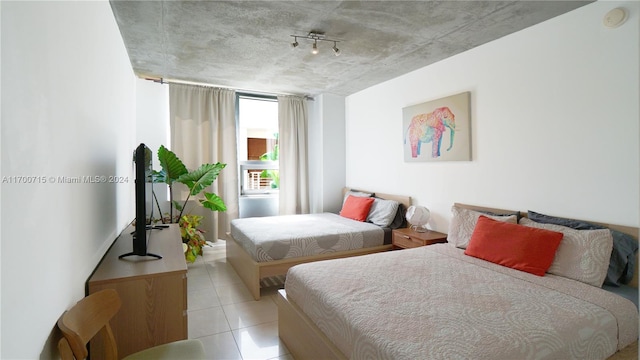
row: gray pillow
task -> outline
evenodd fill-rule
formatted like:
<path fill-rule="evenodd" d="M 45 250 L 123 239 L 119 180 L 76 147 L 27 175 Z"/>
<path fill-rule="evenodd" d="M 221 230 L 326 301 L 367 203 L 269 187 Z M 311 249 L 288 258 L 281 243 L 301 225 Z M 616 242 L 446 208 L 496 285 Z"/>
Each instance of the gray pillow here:
<path fill-rule="evenodd" d="M 344 194 L 343 201 L 343 205 L 346 200 L 350 195 L 354 196 L 363 197 L 371 197 L 375 194 L 366 192 L 354 190 L 349 190 Z"/>
<path fill-rule="evenodd" d="M 615 286 L 620 286 L 620 284 L 627 284 L 632 280 L 635 270 L 635 255 L 638 250 L 638 241 L 629 235 L 615 230 L 610 230 L 613 238 L 613 248 L 610 259 L 607 275 L 603 284 Z M 539 213 L 532 211 L 528 211 L 528 218 L 539 223 L 546 223 L 560 225 L 572 228 L 578 230 L 583 230 L 606 229 L 606 227 L 574 219 L 560 218 Z"/>
<path fill-rule="evenodd" d="M 383 227 L 388 227 L 392 223 L 395 218 L 398 208 L 399 202 L 392 200 L 387 200 L 379 198 L 374 198 L 374 201 L 369 211 L 366 221 L 370 222 L 376 225 Z"/>
<path fill-rule="evenodd" d="M 399 205 L 393 221 L 388 227 L 392 229 L 405 228 L 407 224 L 405 216 L 406 208 L 402 203 L 399 203 Z"/>

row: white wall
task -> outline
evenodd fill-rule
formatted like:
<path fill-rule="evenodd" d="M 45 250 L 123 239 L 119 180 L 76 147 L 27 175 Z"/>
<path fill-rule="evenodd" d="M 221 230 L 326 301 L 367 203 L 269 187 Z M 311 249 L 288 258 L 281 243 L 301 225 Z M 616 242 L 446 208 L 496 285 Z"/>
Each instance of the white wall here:
<path fill-rule="evenodd" d="M 2 248 L 0 245 L 0 309 L 2 309 L 2 289 L 1 285 L 2 271 L 1 261 L 2 257 Z M 1 38 L 2 30 L 2 5 L 0 2 L 0 40 Z M 0 81 L 2 78 L 2 48 L 0 45 Z M 2 157 L 2 126 L 0 126 L 0 160 Z M 1 85 L 0 88 L 0 120 L 2 117 L 2 96 Z M 0 325 L 0 357 L 2 353 L 2 328 Z M 2 229 L 2 206 L 0 206 L 0 229 Z M 2 191 L 0 187 L 0 204 L 2 204 Z M 0 324 L 2 324 L 2 311 L 0 311 Z M 0 179 L 2 176 L 2 168 L 0 165 Z M 0 232 L 0 244 L 1 242 L 1 230 Z M 1 39 L 0 43 L 1 44 Z"/>
<path fill-rule="evenodd" d="M 634 226 L 639 226 L 639 84 L 640 2 L 596 2 L 569 13 L 352 95 L 346 98 L 347 166 L 347 186 L 412 196 L 414 202 L 432 209 L 431 227 L 444 232 L 448 231 L 451 203 L 458 202 L 519 210 L 532 210 L 550 214 Z M 403 159 L 402 108 L 465 91 L 471 91 L 472 151 L 473 160 L 469 162 L 405 163 Z M 628 22 L 615 29 L 606 28 L 601 24 L 604 14 L 620 4 L 630 11 Z"/>
<path fill-rule="evenodd" d="M 136 80 L 136 143 L 145 143 L 153 152 L 153 168 L 158 171 L 161 167 L 157 155 L 157 151 L 161 145 L 170 148 L 169 121 L 169 84 L 161 84 L 138 78 Z"/>
<path fill-rule="evenodd" d="M 161 84 L 138 78 L 136 81 L 136 144 L 143 143 L 153 152 L 153 169 L 159 171 L 161 167 L 156 153 L 162 144 L 170 149 L 169 118 L 169 84 Z M 154 184 L 154 191 L 160 205 L 162 213 L 169 212 L 168 191 L 166 184 Z M 154 207 L 154 217 L 159 216 Z"/>
<path fill-rule="evenodd" d="M 342 204 L 341 190 L 345 185 L 345 106 L 344 97 L 338 95 L 326 93 L 315 97 L 315 101 L 309 102 L 309 141 L 308 146 L 309 150 L 310 198 L 310 212 L 314 213 L 327 211 L 338 213 Z"/>
<path fill-rule="evenodd" d="M 4 359 L 51 358 L 57 356 L 51 335 L 59 316 L 85 295 L 85 283 L 108 247 L 133 218 L 132 152 L 135 147 L 135 78 L 108 2 L 14 2 L 2 1 L 2 55 L 2 177 L 2 279 L 2 350 L 0 357 Z M 128 178 L 129 183 L 60 183 L 60 177 L 79 177 L 84 176 L 119 176 Z M 32 184 L 14 183 L 19 176 L 31 177 Z"/>
<path fill-rule="evenodd" d="M 310 213 L 315 213 L 322 212 L 322 177 L 323 173 L 322 162 L 322 129 L 321 114 L 319 96 L 316 96 L 314 100 L 307 101 L 308 109 L 308 152 L 309 174 L 309 203 Z"/>

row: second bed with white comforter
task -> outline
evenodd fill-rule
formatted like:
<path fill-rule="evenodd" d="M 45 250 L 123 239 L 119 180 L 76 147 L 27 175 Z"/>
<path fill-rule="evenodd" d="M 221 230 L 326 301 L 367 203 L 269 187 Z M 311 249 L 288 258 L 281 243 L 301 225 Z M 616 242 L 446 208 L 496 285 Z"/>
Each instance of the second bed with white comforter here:
<path fill-rule="evenodd" d="M 606 358 L 636 340 L 638 335 L 638 311 L 631 301 L 596 287 L 555 275 L 537 276 L 464 255 L 463 250 L 446 244 L 387 253 L 299 265 L 290 269 L 285 285 L 286 293 L 347 358 L 356 359 L 469 359 Z"/>
<path fill-rule="evenodd" d="M 356 221 L 331 213 L 322 213 L 318 214 L 307 214 L 237 219 L 231 221 L 231 236 L 258 262 L 266 262 L 276 260 L 328 253 L 379 246 L 385 244 L 385 231 L 379 226 L 370 223 Z"/>

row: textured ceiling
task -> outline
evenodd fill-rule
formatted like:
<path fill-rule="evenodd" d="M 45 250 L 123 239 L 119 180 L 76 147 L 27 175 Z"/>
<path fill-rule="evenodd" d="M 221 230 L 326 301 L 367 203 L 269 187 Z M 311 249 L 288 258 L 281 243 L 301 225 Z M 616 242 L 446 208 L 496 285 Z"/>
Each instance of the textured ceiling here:
<path fill-rule="evenodd" d="M 345 96 L 549 19 L 584 5 L 591 1 L 187 1 L 110 1 L 134 70 L 138 76 L 202 83 L 231 88 L 281 94 L 315 95 L 321 93 L 331 93 Z M 300 46 L 294 49 L 290 45 L 293 39 L 290 35 L 306 35 L 311 31 L 324 32 L 328 38 L 340 40 L 341 55 L 336 57 L 331 49 L 334 43 L 318 42 L 319 55 L 310 54 L 312 41 L 299 39 Z"/>

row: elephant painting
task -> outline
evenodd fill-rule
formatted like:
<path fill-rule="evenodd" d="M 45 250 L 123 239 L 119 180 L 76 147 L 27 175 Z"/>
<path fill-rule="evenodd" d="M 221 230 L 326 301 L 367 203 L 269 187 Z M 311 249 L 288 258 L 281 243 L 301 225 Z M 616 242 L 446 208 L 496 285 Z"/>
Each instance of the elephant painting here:
<path fill-rule="evenodd" d="M 445 131 L 445 127 L 450 129 L 450 143 L 447 151 L 451 150 L 454 144 L 455 126 L 455 116 L 448 107 L 440 107 L 429 113 L 413 116 L 405 133 L 405 145 L 407 138 L 407 132 L 411 148 L 411 155 L 413 159 L 420 155 L 422 143 L 432 142 L 432 158 L 436 158 L 440 156 L 440 152 L 442 137 Z"/>

